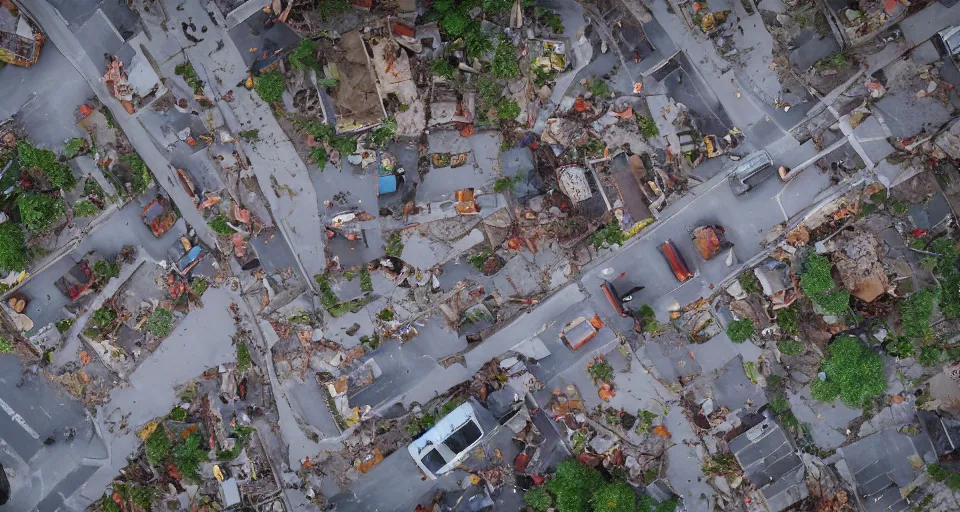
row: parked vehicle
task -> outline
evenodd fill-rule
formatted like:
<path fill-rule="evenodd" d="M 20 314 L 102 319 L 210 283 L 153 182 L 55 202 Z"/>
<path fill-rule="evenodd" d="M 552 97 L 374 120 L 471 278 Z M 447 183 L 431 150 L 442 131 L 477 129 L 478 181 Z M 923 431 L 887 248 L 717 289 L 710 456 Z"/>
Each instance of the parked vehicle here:
<path fill-rule="evenodd" d="M 722 251 L 732 247 L 732 244 L 726 240 L 724 228 L 718 225 L 708 225 L 696 228 L 692 234 L 694 245 L 701 256 L 705 261 L 709 261 L 718 255 Z"/>
<path fill-rule="evenodd" d="M 749 155 L 743 158 L 732 172 L 728 176 L 728 182 L 735 195 L 741 195 L 777 173 L 773 167 L 773 161 L 767 150 L 760 150 Z"/>
<path fill-rule="evenodd" d="M 597 314 L 588 318 L 580 316 L 576 318 L 563 327 L 560 334 L 560 338 L 572 349 L 576 350 L 595 337 L 600 329 L 604 328 L 604 324 Z"/>
<path fill-rule="evenodd" d="M 689 269 L 683 257 L 678 250 L 676 246 L 670 239 L 659 245 L 659 249 L 665 258 L 671 270 L 678 281 L 683 282 L 693 277 L 693 273 Z"/>
<path fill-rule="evenodd" d="M 481 441 L 485 433 L 472 402 L 466 402 L 441 419 L 430 429 L 408 445 L 408 451 L 418 466 L 429 479 L 433 480 L 457 467 Z"/>

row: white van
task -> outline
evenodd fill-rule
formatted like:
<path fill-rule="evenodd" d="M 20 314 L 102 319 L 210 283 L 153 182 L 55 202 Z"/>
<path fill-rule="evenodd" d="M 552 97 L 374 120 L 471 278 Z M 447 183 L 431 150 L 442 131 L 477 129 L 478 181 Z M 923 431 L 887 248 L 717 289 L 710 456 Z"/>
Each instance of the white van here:
<path fill-rule="evenodd" d="M 416 463 L 428 478 L 435 479 L 457 467 L 481 441 L 485 433 L 478 418 L 472 402 L 466 402 L 441 419 L 430 429 L 408 446 L 408 451 Z"/>

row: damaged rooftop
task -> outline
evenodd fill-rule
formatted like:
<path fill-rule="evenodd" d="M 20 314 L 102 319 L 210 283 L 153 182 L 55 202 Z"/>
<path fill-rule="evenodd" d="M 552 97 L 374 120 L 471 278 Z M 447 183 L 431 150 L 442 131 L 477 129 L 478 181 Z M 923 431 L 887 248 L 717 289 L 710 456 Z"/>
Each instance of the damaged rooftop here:
<path fill-rule="evenodd" d="M 162 510 L 655 512 L 960 511 L 960 108 L 960 11 L 955 0 L 778 1 L 774 0 L 0 0 L 0 258 L 0 402 L 11 420 L 0 423 L 0 510 L 146 512 Z"/>

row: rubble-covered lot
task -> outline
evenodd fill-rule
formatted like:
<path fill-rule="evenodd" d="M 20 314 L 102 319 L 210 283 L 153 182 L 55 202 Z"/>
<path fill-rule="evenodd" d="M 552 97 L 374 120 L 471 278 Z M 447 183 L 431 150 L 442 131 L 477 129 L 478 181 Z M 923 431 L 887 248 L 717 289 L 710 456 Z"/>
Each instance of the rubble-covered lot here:
<path fill-rule="evenodd" d="M 22 357 L 20 384 L 3 393 L 14 421 L 0 428 L 1 456 L 18 508 L 110 510 L 550 510 L 565 511 L 955 510 L 960 483 L 955 454 L 960 256 L 955 220 L 959 178 L 956 12 L 939 3 L 698 2 L 471 0 L 459 2 L 140 0 L 130 3 L 0 2 L 0 34 L 36 55 L 1 53 L 0 82 L 13 90 L 0 108 L 0 230 L 4 351 Z M 27 404 L 56 407 L 48 426 Z M 59 457 L 83 462 L 54 468 L 44 460 Z M 53 389 L 63 392 L 69 405 L 52 406 Z"/>

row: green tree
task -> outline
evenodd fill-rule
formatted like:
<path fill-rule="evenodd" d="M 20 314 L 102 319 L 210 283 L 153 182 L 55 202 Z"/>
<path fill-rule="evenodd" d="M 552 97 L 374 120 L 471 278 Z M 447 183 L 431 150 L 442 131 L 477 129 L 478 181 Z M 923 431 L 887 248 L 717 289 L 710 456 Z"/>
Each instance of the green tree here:
<path fill-rule="evenodd" d="M 26 227 L 32 231 L 37 232 L 45 230 L 65 215 L 65 209 L 59 197 L 55 197 L 45 194 L 29 192 L 19 196 L 16 200 L 20 213 L 21 220 Z"/>
<path fill-rule="evenodd" d="M 605 483 L 602 474 L 595 469 L 589 467 L 574 459 L 570 459 L 560 462 L 557 466 L 557 470 L 555 476 L 547 482 L 547 487 L 556 497 L 556 507 L 559 512 L 582 512 L 589 509 L 588 505 L 594 491 L 600 488 Z"/>
<path fill-rule="evenodd" d="M 524 502 L 530 507 L 537 511 L 545 511 L 553 505 L 553 499 L 543 486 L 537 486 L 527 491 L 524 495 Z"/>
<path fill-rule="evenodd" d="M 811 384 L 812 398 L 825 402 L 831 402 L 838 397 L 849 407 L 860 408 L 868 398 L 880 395 L 886 390 L 886 381 L 881 358 L 853 336 L 839 336 L 827 349 L 827 356 L 821 364 L 821 369 L 826 375 L 826 380 L 814 379 Z"/>
<path fill-rule="evenodd" d="M 748 318 L 737 320 L 729 323 L 726 329 L 726 333 L 732 342 L 737 343 L 742 343 L 753 336 L 755 333 L 755 328 L 753 320 Z"/>

